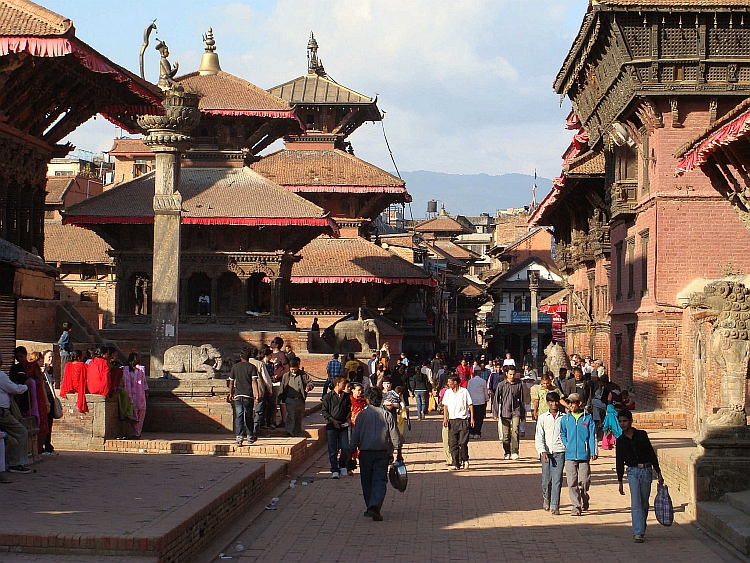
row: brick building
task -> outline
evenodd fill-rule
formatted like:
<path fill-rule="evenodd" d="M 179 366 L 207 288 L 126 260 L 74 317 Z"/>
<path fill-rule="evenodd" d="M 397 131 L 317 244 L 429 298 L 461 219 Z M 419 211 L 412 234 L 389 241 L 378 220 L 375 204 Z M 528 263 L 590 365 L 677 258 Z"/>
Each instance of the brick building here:
<path fill-rule="evenodd" d="M 750 51 L 740 39 L 747 34 L 746 19 L 732 10 L 747 8 L 747 2 L 725 1 L 720 6 L 710 1 L 632 0 L 604 0 L 590 5 L 579 33 L 555 81 L 555 92 L 568 97 L 587 137 L 587 147 L 592 156 L 601 151 L 605 161 L 603 199 L 594 184 L 581 192 L 609 227 L 611 266 L 609 281 L 610 356 L 608 369 L 615 380 L 634 390 L 640 405 L 684 413 L 694 398 L 684 396 L 683 314 L 676 295 L 694 278 L 720 278 L 722 264 L 748 270 L 750 260 L 746 252 L 750 235 L 732 208 L 714 188 L 706 174 L 696 171 L 675 178 L 675 151 L 732 108 L 750 92 Z M 597 287 L 607 276 L 604 258 L 594 270 L 594 304 Z M 561 199 L 572 205 L 576 196 L 562 190 Z M 585 282 L 573 278 L 574 286 L 585 287 Z"/>

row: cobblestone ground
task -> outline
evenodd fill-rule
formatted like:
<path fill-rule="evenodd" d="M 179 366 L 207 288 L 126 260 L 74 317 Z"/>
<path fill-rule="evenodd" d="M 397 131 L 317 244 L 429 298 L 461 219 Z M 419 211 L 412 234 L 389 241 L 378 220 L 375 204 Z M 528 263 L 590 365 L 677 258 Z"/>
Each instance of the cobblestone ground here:
<path fill-rule="evenodd" d="M 385 520 L 377 523 L 365 517 L 358 473 L 337 481 L 329 479 L 327 457 L 324 453 L 306 473 L 297 479 L 296 486 L 281 493 L 275 511 L 264 511 L 234 539 L 224 538 L 224 547 L 214 544 L 198 561 L 240 560 L 244 563 L 259 562 L 434 562 L 508 562 L 557 560 L 635 563 L 661 561 L 699 562 L 739 560 L 701 532 L 684 513 L 685 500 L 672 494 L 677 513 L 675 523 L 670 529 L 659 525 L 651 512 L 645 544 L 634 544 L 631 533 L 628 490 L 623 498 L 618 494 L 613 451 L 594 461 L 590 511 L 580 518 L 568 515 L 571 506 L 564 486 L 560 516 L 553 516 L 541 508 L 540 469 L 533 446 L 533 424 L 529 423 L 519 461 L 503 461 L 495 422 L 489 421 L 482 440 L 470 442 L 471 469 L 455 473 L 447 472 L 440 437 L 440 420 L 433 415 L 425 422 L 413 422 L 404 454 L 409 471 L 409 487 L 403 495 L 390 487 L 382 511 Z"/>

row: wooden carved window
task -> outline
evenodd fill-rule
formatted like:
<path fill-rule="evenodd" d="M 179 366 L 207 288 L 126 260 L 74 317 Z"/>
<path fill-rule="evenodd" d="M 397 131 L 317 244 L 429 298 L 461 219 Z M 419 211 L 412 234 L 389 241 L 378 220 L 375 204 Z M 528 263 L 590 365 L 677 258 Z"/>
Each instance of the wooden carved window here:
<path fill-rule="evenodd" d="M 648 254 L 649 230 L 645 230 L 640 233 L 641 243 L 641 265 L 642 269 L 641 274 L 641 297 L 648 297 Z"/>
<path fill-rule="evenodd" d="M 628 300 L 631 300 L 635 298 L 634 278 L 634 248 L 635 244 L 634 237 L 632 237 L 626 240 L 627 248 L 627 255 L 628 277 Z"/>
<path fill-rule="evenodd" d="M 625 145 L 616 147 L 616 161 L 615 180 L 619 182 L 634 182 L 638 180 L 637 165 L 637 150 Z"/>
<path fill-rule="evenodd" d="M 615 246 L 616 254 L 616 301 L 622 301 L 622 275 L 623 253 L 623 249 L 622 242 L 618 242 Z"/>

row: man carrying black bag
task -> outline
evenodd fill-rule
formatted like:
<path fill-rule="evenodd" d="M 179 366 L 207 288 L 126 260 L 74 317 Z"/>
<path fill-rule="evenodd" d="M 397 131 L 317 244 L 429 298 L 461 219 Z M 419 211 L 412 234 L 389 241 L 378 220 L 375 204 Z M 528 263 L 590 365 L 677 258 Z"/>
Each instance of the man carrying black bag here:
<path fill-rule="evenodd" d="M 402 445 L 400 436 L 393 417 L 388 414 L 381 406 L 382 402 L 382 393 L 378 387 L 371 387 L 366 391 L 365 396 L 368 406 L 358 415 L 349 445 L 350 451 L 360 450 L 359 457 L 361 483 L 363 494 L 367 509 L 363 515 L 371 518 L 375 521 L 383 521 L 380 511 L 386 494 L 388 479 L 389 460 L 392 450 L 397 450 L 397 460 L 402 461 L 401 449 Z"/>

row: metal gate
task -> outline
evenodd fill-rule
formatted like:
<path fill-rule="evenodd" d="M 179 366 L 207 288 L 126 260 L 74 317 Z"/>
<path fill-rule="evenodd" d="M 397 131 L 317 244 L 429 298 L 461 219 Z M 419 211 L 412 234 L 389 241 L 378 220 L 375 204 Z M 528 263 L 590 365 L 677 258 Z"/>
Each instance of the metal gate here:
<path fill-rule="evenodd" d="M 16 297 L 9 295 L 0 295 L 0 351 L 3 355 L 3 360 L 4 368 L 0 368 L 7 372 L 10 366 L 13 362 L 13 351 L 16 346 Z"/>

